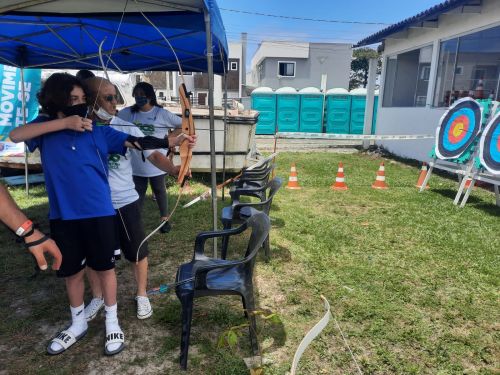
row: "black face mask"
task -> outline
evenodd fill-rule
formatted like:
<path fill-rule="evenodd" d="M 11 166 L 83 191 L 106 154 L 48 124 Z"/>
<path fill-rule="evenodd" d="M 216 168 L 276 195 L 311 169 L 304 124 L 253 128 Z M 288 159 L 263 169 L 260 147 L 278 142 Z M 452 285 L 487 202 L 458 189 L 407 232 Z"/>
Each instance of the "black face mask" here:
<path fill-rule="evenodd" d="M 87 116 L 88 108 L 87 104 L 83 103 L 84 104 L 79 104 L 65 107 L 61 112 L 66 116 L 71 116 L 76 115 L 81 117 L 85 117 Z"/>

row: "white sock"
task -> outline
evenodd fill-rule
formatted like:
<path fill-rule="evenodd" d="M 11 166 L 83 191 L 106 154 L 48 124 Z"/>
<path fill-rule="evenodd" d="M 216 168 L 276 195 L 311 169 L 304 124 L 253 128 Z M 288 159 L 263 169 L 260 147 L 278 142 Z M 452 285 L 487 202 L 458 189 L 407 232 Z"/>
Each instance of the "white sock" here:
<path fill-rule="evenodd" d="M 87 330 L 88 326 L 87 322 L 85 318 L 84 309 L 84 303 L 78 307 L 74 307 L 70 306 L 71 313 L 72 317 L 72 324 L 67 330 L 71 332 L 75 337 L 77 337 Z M 51 345 L 51 349 L 55 351 L 61 350 L 62 346 L 58 343 L 53 342 Z"/>
<path fill-rule="evenodd" d="M 106 331 L 106 335 L 112 332 L 121 331 L 118 321 L 117 312 L 117 304 L 113 305 L 114 306 L 109 306 L 105 305 L 106 318 L 105 321 Z M 108 351 L 112 351 L 118 349 L 122 343 L 114 343 L 107 346 Z"/>

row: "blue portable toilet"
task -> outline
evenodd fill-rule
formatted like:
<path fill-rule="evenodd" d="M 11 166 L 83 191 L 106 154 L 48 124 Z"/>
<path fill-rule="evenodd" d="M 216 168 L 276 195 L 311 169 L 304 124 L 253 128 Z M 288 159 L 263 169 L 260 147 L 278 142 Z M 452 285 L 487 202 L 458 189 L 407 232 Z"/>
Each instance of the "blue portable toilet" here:
<path fill-rule="evenodd" d="M 283 132 L 298 132 L 300 120 L 299 118 L 300 108 L 300 97 L 295 89 L 291 87 L 284 87 L 278 89 L 275 91 L 277 100 L 277 121 L 278 131 Z"/>
<path fill-rule="evenodd" d="M 308 132 L 321 133 L 323 129 L 324 94 L 317 88 L 313 87 L 307 87 L 299 91 L 300 97 L 300 121 L 299 128 L 300 132 Z"/>
<path fill-rule="evenodd" d="M 270 87 L 259 87 L 252 91 L 251 98 L 251 108 L 259 112 L 258 121 L 256 127 L 256 134 L 274 134 L 276 129 L 276 95 Z"/>
<path fill-rule="evenodd" d="M 375 134 L 376 132 L 376 127 L 377 113 L 379 97 L 379 90 L 375 90 L 374 93 L 374 103 L 373 112 L 372 125 L 372 129 L 371 134 Z"/>
<path fill-rule="evenodd" d="M 351 98 L 348 91 L 342 88 L 334 88 L 326 91 L 326 106 L 325 127 L 327 133 L 348 134 L 350 129 Z"/>
<path fill-rule="evenodd" d="M 350 91 L 351 99 L 351 106 L 350 129 L 350 134 L 363 134 L 364 126 L 364 119 L 366 104 L 366 98 L 367 90 L 364 88 L 358 88 Z"/>

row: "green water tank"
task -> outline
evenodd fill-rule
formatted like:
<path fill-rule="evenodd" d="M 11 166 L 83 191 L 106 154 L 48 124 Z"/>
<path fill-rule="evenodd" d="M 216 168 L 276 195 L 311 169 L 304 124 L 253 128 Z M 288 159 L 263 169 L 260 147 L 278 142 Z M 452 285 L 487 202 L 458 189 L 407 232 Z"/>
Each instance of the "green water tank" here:
<path fill-rule="evenodd" d="M 296 89 L 289 87 L 283 87 L 275 90 L 277 101 L 277 121 L 278 131 L 283 132 L 299 132 L 300 116 L 299 118 L 300 110 L 300 97 Z"/>
<path fill-rule="evenodd" d="M 270 87 L 259 87 L 252 91 L 251 98 L 251 108 L 259 112 L 258 121 L 256 127 L 256 134 L 274 134 L 276 129 L 276 110 L 277 106 L 276 99 L 276 95 Z"/>
<path fill-rule="evenodd" d="M 350 91 L 351 99 L 350 127 L 350 134 L 363 134 L 364 126 L 364 122 L 366 103 L 366 98 L 367 90 L 364 88 L 358 88 Z"/>
<path fill-rule="evenodd" d="M 299 132 L 308 132 L 321 133 L 323 129 L 324 94 L 317 88 L 313 87 L 307 87 L 299 91 L 300 99 L 300 115 Z"/>
<path fill-rule="evenodd" d="M 326 104 L 325 125 L 326 133 L 348 134 L 350 129 L 351 98 L 348 91 L 343 88 L 334 88 L 326 91 Z"/>

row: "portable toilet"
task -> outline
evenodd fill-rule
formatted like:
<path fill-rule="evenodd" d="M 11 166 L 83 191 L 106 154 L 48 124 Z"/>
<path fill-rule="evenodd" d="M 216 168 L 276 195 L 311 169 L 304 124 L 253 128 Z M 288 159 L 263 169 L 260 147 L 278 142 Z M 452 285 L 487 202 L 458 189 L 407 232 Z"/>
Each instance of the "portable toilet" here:
<path fill-rule="evenodd" d="M 350 128 L 350 134 L 363 134 L 364 126 L 364 119 L 366 104 L 366 98 L 367 90 L 364 88 L 358 88 L 350 91 L 351 99 L 351 105 Z"/>
<path fill-rule="evenodd" d="M 284 87 L 276 90 L 277 106 L 277 121 L 278 131 L 283 132 L 298 132 L 299 130 L 300 97 L 295 89 L 291 87 Z"/>
<path fill-rule="evenodd" d="M 260 87 L 253 90 L 251 97 L 251 108 L 259 112 L 259 115 L 255 133 L 258 134 L 274 134 L 276 129 L 276 95 L 270 87 Z"/>
<path fill-rule="evenodd" d="M 327 133 L 348 134 L 350 129 L 351 98 L 348 91 L 342 88 L 334 88 L 326 91 L 326 106 L 325 127 Z"/>
<path fill-rule="evenodd" d="M 300 123 L 299 128 L 300 132 L 310 132 L 321 133 L 323 129 L 324 94 L 317 88 L 313 87 L 307 87 L 299 91 L 300 97 Z"/>
<path fill-rule="evenodd" d="M 379 97 L 379 90 L 375 90 L 374 93 L 374 104 L 373 108 L 372 127 L 371 134 L 375 134 L 376 132 L 376 128 L 377 112 Z"/>

